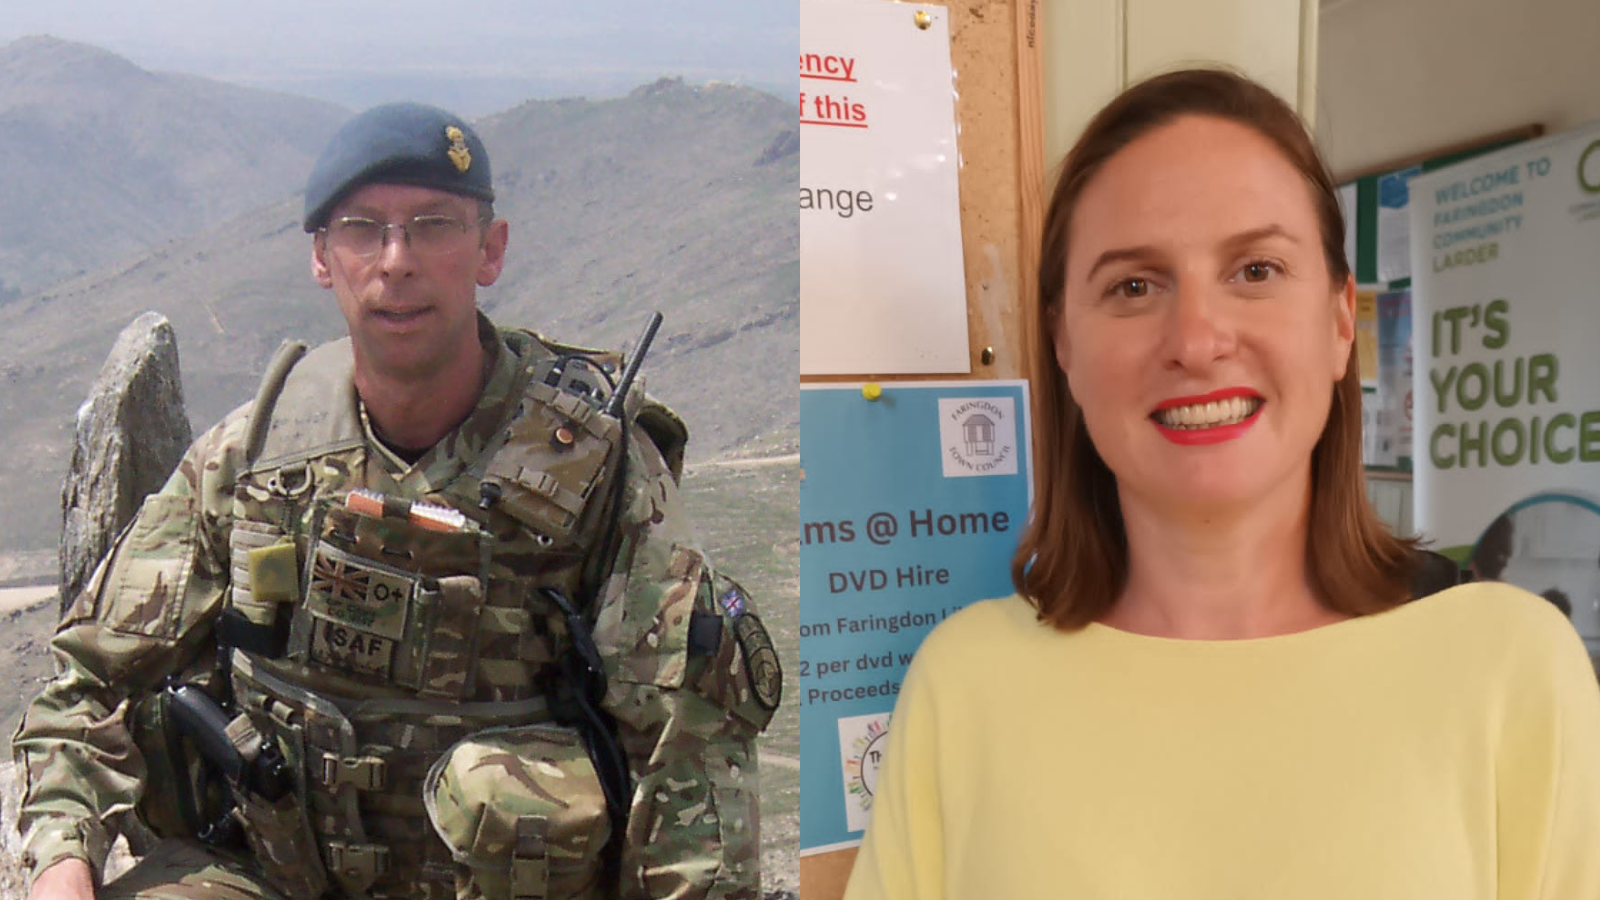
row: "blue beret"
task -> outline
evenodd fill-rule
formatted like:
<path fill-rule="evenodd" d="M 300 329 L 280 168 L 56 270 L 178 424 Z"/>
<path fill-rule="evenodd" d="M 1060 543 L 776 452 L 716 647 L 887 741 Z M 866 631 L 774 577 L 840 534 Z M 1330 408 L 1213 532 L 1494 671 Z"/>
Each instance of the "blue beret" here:
<path fill-rule="evenodd" d="M 334 134 L 315 164 L 306 187 L 303 228 L 312 233 L 323 225 L 332 208 L 349 193 L 369 183 L 392 183 L 427 187 L 488 201 L 494 200 L 488 155 L 480 138 L 464 120 L 438 108 L 412 103 L 394 103 L 373 108 L 350 119 Z"/>

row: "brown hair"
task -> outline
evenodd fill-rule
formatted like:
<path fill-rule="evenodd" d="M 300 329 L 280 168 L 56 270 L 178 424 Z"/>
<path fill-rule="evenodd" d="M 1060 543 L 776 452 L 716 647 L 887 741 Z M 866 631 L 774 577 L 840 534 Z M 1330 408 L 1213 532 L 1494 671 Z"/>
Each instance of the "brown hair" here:
<path fill-rule="evenodd" d="M 1038 494 L 1011 568 L 1016 590 L 1035 605 L 1041 619 L 1064 629 L 1079 628 L 1104 615 L 1125 587 L 1128 574 L 1128 549 L 1115 478 L 1091 442 L 1080 409 L 1054 356 L 1053 335 L 1066 283 L 1066 255 L 1072 216 L 1084 189 L 1111 157 L 1140 137 L 1185 115 L 1218 117 L 1249 127 L 1270 140 L 1306 179 L 1319 221 L 1324 252 L 1332 283 L 1342 286 L 1351 272 L 1343 251 L 1344 223 L 1332 178 L 1297 113 L 1270 91 L 1233 71 L 1196 68 L 1157 76 L 1128 89 L 1095 116 L 1064 161 L 1044 222 L 1038 285 L 1038 307 L 1033 321 L 1034 367 L 1031 380 L 1039 470 Z M 1355 346 L 1348 367 L 1334 390 L 1328 421 L 1313 451 L 1307 551 L 1308 576 L 1325 605 L 1341 614 L 1364 615 L 1389 608 L 1407 600 L 1415 542 L 1394 536 L 1374 514 L 1366 493 L 1361 452 L 1361 390 Z"/>

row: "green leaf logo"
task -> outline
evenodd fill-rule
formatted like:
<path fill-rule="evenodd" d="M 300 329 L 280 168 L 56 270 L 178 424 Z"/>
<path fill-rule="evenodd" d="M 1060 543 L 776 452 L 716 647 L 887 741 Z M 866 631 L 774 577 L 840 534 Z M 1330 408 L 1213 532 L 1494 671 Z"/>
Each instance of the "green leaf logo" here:
<path fill-rule="evenodd" d="M 1596 140 L 1587 146 L 1585 150 L 1580 154 L 1577 165 L 1577 174 L 1579 183 L 1583 190 L 1592 194 L 1600 193 L 1600 140 Z"/>

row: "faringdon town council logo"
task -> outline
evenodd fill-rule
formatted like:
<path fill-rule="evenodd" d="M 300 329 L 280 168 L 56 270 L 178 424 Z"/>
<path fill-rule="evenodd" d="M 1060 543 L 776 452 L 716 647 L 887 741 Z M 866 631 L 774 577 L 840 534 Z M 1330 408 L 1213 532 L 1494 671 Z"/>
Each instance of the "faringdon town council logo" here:
<path fill-rule="evenodd" d="M 940 426 L 942 469 L 944 477 L 962 477 L 1017 474 L 1018 470 L 1017 428 L 1015 418 L 1015 400 L 1011 397 L 960 397 L 938 399 Z"/>

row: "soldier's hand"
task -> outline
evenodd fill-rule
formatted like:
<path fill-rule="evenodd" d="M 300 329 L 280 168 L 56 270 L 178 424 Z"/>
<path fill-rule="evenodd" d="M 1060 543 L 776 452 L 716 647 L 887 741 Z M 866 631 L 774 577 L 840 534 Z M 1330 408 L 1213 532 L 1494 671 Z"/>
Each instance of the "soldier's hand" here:
<path fill-rule="evenodd" d="M 68 858 L 54 864 L 40 873 L 34 881 L 29 900 L 94 900 L 94 890 L 92 873 L 88 862 L 75 858 Z"/>

